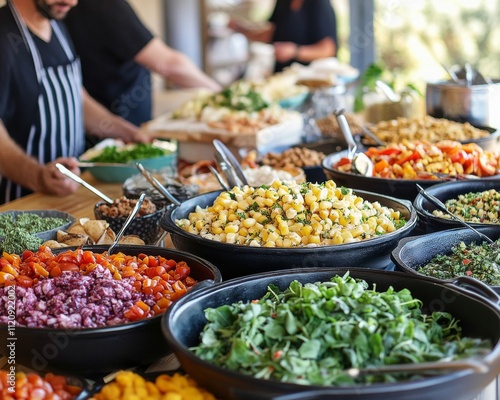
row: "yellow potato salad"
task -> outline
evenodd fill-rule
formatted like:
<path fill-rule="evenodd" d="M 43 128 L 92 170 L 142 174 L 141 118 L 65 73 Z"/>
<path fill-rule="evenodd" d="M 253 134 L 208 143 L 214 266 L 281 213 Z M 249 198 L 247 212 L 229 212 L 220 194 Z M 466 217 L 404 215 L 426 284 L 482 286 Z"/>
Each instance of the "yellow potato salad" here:
<path fill-rule="evenodd" d="M 369 202 L 353 193 L 352 189 L 336 186 L 334 181 L 330 180 L 323 183 L 306 183 L 300 184 L 294 181 L 274 181 L 270 186 L 234 188 L 219 195 L 211 206 L 204 208 L 198 207 L 185 219 L 176 220 L 176 224 L 185 231 L 211 240 L 233 244 L 268 247 L 290 247 L 340 244 L 360 241 L 394 231 L 406 223 L 400 212 L 384 206 L 377 202 Z"/>

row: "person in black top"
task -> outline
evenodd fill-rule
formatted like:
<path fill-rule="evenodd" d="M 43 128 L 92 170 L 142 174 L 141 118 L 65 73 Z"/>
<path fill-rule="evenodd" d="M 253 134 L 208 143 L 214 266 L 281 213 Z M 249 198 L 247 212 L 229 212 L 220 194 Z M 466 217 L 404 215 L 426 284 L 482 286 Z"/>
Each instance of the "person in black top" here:
<path fill-rule="evenodd" d="M 82 89 L 79 63 L 63 26 L 59 21 L 78 0 L 8 0 L 7 5 L 0 8 L 0 116 L 0 204 L 25 195 L 34 191 L 63 196 L 74 192 L 79 185 L 60 173 L 54 165 L 58 161 L 74 172 L 79 173 L 76 157 L 84 151 L 84 127 L 94 135 L 120 138 L 129 142 L 146 142 L 151 138 L 139 131 L 136 126 L 112 114 L 94 100 Z"/>
<path fill-rule="evenodd" d="M 231 21 L 229 26 L 247 36 L 249 40 L 270 43 L 274 44 L 275 54 L 275 72 L 279 72 L 294 62 L 298 62 L 306 65 L 316 59 L 335 56 L 337 52 L 337 35 L 336 16 L 330 0 L 277 0 L 268 24 L 265 28 L 254 30 L 245 28 L 236 21 Z"/>
<path fill-rule="evenodd" d="M 81 59 L 84 85 L 90 94 L 112 112 L 137 125 L 152 119 L 152 87 L 150 71 L 158 73 L 175 85 L 182 87 L 202 87 L 217 91 L 221 89 L 220 85 L 201 71 L 187 56 L 169 47 L 158 38 L 153 36 L 140 20 L 126 0 L 80 0 L 78 5 L 69 12 L 65 21 L 77 52 Z"/>

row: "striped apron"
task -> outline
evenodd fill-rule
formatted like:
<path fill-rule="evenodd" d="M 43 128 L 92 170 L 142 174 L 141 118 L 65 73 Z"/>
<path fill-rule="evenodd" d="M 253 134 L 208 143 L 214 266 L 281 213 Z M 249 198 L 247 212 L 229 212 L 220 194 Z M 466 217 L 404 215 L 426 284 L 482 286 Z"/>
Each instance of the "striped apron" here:
<path fill-rule="evenodd" d="M 85 141 L 83 125 L 82 80 L 79 59 L 75 57 L 64 35 L 55 21 L 51 19 L 52 33 L 62 48 L 68 60 L 67 62 L 54 67 L 50 66 L 44 66 L 38 49 L 25 23 L 19 15 L 13 3 L 9 0 L 9 6 L 31 56 L 37 77 L 39 88 L 36 117 L 31 126 L 28 134 L 24 137 L 15 137 L 17 143 L 25 150 L 28 155 L 32 156 L 42 164 L 52 161 L 58 157 L 78 157 L 85 150 Z M 10 201 L 30 193 L 29 190 L 9 180 L 0 176 L 0 203 Z"/>

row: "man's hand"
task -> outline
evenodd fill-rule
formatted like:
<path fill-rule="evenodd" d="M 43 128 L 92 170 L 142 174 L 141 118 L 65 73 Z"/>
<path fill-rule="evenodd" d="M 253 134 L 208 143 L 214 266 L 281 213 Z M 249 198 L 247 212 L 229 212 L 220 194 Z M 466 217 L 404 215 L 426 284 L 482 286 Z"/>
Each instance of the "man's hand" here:
<path fill-rule="evenodd" d="M 75 174 L 80 175 L 80 170 L 77 165 L 77 160 L 74 158 L 65 158 L 61 157 L 45 165 L 40 169 L 39 178 L 39 192 L 60 196 L 66 196 L 75 192 L 78 188 L 79 184 L 61 173 L 54 164 L 59 163 L 63 165 Z"/>
<path fill-rule="evenodd" d="M 292 59 L 297 58 L 297 53 L 298 47 L 295 43 L 291 42 L 275 42 L 274 44 L 276 61 L 281 62 L 286 62 Z"/>

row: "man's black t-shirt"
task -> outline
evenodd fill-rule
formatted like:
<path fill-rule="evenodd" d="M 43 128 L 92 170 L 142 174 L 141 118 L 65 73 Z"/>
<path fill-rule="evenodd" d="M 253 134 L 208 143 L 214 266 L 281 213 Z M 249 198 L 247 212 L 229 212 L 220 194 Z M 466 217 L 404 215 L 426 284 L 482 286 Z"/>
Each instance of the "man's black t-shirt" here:
<path fill-rule="evenodd" d="M 309 45 L 318 42 L 326 37 L 331 37 L 337 45 L 337 39 L 336 16 L 329 0 L 304 0 L 300 10 L 295 11 L 290 9 L 290 4 L 291 0 L 278 0 L 275 8 L 270 18 L 270 22 L 273 22 L 276 28 L 271 42 L 290 41 L 300 45 Z M 275 70 L 277 72 L 288 66 L 298 60 L 291 60 L 286 63 L 276 63 Z"/>
<path fill-rule="evenodd" d="M 151 80 L 149 71 L 137 63 L 133 59 L 136 55 L 153 37 L 149 30 L 144 26 L 128 3 L 124 0 L 80 0 L 77 6 L 72 9 L 64 20 L 82 64 L 83 83 L 89 94 L 111 111 L 137 125 L 152 119 Z"/>

